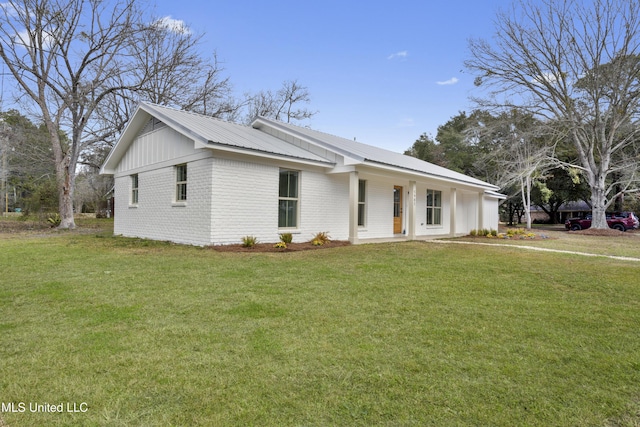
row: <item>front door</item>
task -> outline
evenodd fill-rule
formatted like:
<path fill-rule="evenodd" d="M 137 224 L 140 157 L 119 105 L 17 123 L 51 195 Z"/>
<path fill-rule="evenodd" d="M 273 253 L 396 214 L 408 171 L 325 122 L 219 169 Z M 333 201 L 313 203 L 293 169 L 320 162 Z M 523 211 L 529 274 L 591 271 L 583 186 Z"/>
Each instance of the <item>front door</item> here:
<path fill-rule="evenodd" d="M 403 230 L 402 211 L 402 197 L 403 187 L 399 186 L 394 186 L 393 207 L 393 234 L 401 234 Z"/>

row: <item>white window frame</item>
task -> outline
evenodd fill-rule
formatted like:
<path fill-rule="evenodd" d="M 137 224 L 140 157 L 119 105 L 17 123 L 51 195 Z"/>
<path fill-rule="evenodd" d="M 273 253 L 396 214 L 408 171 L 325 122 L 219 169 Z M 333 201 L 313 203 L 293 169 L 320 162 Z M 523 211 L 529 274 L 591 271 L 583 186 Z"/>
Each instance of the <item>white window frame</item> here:
<path fill-rule="evenodd" d="M 175 202 L 181 203 L 181 202 L 187 202 L 188 194 L 187 190 L 188 186 L 188 173 L 187 164 L 180 164 L 175 166 L 176 177 L 175 198 Z M 184 168 L 184 180 L 181 180 L 181 169 Z"/>
<path fill-rule="evenodd" d="M 441 227 L 443 225 L 442 206 L 442 190 L 428 189 L 426 191 L 426 215 L 425 222 L 427 226 Z M 439 205 L 435 205 L 436 198 L 436 194 L 440 195 L 439 196 Z M 429 205 L 430 194 L 432 203 Z M 436 219 L 438 220 L 436 223 Z"/>
<path fill-rule="evenodd" d="M 139 174 L 132 174 L 131 177 L 131 192 L 130 205 L 134 206 L 138 205 L 139 199 Z"/>
<path fill-rule="evenodd" d="M 366 196 L 367 180 L 359 180 L 358 183 L 358 227 L 366 227 Z"/>
<path fill-rule="evenodd" d="M 300 171 L 287 169 L 279 169 L 278 196 L 278 229 L 293 230 L 298 229 L 299 225 L 300 215 Z M 288 188 L 286 197 L 280 194 L 281 181 L 283 173 L 290 174 L 295 174 L 296 178 L 296 182 L 295 195 L 291 195 Z M 294 224 L 291 226 L 288 215 L 285 219 L 285 225 L 281 225 L 280 220 L 281 219 L 280 212 L 282 208 L 281 204 L 287 201 L 287 205 L 291 202 L 293 202 L 295 207 L 295 213 L 293 217 Z M 289 179 L 287 183 L 289 187 Z"/>

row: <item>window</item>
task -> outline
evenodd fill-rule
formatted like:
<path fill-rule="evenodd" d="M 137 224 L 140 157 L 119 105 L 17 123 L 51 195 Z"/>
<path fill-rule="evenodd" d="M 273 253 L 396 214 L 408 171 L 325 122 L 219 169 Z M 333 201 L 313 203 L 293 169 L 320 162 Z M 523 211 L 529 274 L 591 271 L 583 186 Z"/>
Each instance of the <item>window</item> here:
<path fill-rule="evenodd" d="M 176 165 L 176 201 L 187 201 L 187 164 Z"/>
<path fill-rule="evenodd" d="M 138 174 L 135 174 L 131 175 L 131 204 L 136 205 L 134 204 L 138 204 L 139 187 Z"/>
<path fill-rule="evenodd" d="M 366 189 L 366 181 L 362 180 L 359 180 L 358 195 L 358 226 L 365 227 L 365 211 Z"/>
<path fill-rule="evenodd" d="M 279 177 L 279 209 L 278 226 L 281 228 L 293 228 L 297 227 L 298 209 L 298 197 L 299 171 L 281 170 Z"/>
<path fill-rule="evenodd" d="M 426 214 L 426 225 L 442 225 L 442 191 L 432 190 L 427 189 Z"/>

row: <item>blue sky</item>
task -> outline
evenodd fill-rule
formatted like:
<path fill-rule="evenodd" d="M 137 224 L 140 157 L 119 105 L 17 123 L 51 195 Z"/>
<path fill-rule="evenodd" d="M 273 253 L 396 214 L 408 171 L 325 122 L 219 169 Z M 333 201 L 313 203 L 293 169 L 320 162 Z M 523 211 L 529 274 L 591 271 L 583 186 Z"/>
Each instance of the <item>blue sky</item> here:
<path fill-rule="evenodd" d="M 310 90 L 311 102 L 309 108 L 318 112 L 307 124 L 314 129 L 400 152 L 410 147 L 423 132 L 435 136 L 438 127 L 460 111 L 470 111 L 469 97 L 473 92 L 473 77 L 464 71 L 463 62 L 468 56 L 467 42 L 470 37 L 491 38 L 494 31 L 493 21 L 498 9 L 508 7 L 509 0 L 496 0 L 490 3 L 470 0 L 456 1 L 401 0 L 389 1 L 308 1 L 276 0 L 268 2 L 240 0 L 181 1 L 157 0 L 155 15 L 183 21 L 196 32 L 204 32 L 203 52 L 216 52 L 237 93 L 279 89 L 283 81 L 295 79 Z"/>

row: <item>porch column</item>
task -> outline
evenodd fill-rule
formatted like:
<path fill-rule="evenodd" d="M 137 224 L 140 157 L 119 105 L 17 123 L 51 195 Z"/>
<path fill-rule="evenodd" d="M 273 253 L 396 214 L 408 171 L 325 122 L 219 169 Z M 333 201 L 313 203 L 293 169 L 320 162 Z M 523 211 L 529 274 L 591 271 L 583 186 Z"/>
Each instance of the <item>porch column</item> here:
<path fill-rule="evenodd" d="M 450 191 L 450 234 L 451 236 L 455 236 L 456 230 L 456 220 L 457 198 L 457 188 L 451 188 Z"/>
<path fill-rule="evenodd" d="M 416 236 L 416 210 L 417 188 L 416 181 L 410 181 L 409 184 L 410 194 L 408 206 L 409 210 L 408 217 L 408 238 L 411 240 L 415 240 Z"/>
<path fill-rule="evenodd" d="M 349 173 L 349 241 L 353 244 L 358 244 L 358 196 L 359 186 L 358 171 L 353 171 Z"/>
<path fill-rule="evenodd" d="M 483 229 L 484 227 L 484 222 L 483 224 L 484 218 L 484 212 L 483 214 L 484 206 L 484 192 L 480 192 L 478 198 L 478 229 Z"/>

